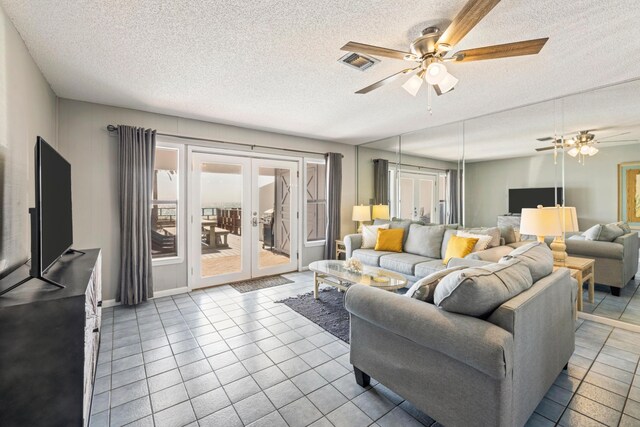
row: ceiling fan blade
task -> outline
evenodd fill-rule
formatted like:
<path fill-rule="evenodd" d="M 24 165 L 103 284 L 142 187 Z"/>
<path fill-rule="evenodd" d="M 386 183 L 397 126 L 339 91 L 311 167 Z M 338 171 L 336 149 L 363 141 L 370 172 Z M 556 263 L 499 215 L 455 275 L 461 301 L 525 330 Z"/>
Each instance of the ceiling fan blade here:
<path fill-rule="evenodd" d="M 536 39 L 511 43 L 464 50 L 455 53 L 452 57 L 456 62 L 463 62 L 483 60 L 519 56 L 538 54 L 549 38 Z"/>
<path fill-rule="evenodd" d="M 438 40 L 437 45 L 447 45 L 453 47 L 472 29 L 501 1 L 499 0 L 470 0 L 455 17 L 449 26 Z"/>
<path fill-rule="evenodd" d="M 539 148 L 534 149 L 539 152 L 543 151 L 552 150 L 557 147 L 551 146 L 547 147 Z M 560 148 L 562 147 L 558 147 L 556 148 Z"/>
<path fill-rule="evenodd" d="M 631 139 L 629 140 L 608 140 L 603 141 L 601 140 L 595 142 L 597 143 L 614 143 L 633 142 L 638 142 L 638 140 L 636 139 Z"/>
<path fill-rule="evenodd" d="M 629 134 L 631 132 L 627 131 L 629 132 L 626 132 L 618 134 L 605 137 L 601 138 L 597 138 L 599 142 L 604 140 Z"/>
<path fill-rule="evenodd" d="M 365 94 L 378 88 L 393 81 L 402 76 L 410 73 L 414 71 L 420 67 L 416 67 L 414 68 L 409 68 L 402 70 L 383 79 L 374 83 L 374 84 L 368 86 L 355 92 L 357 94 Z"/>
<path fill-rule="evenodd" d="M 396 59 L 404 60 L 406 55 L 413 56 L 411 53 L 371 45 L 355 42 L 350 41 L 341 48 L 341 50 L 365 54 L 375 56 L 379 56 L 391 58 Z"/>

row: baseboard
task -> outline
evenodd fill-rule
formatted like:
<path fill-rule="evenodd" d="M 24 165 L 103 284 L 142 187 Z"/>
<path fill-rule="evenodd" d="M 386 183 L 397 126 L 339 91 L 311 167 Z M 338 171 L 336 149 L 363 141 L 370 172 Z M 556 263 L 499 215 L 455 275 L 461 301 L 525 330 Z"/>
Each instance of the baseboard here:
<path fill-rule="evenodd" d="M 640 326 L 628 323 L 618 320 L 612 319 L 583 312 L 578 312 L 578 317 L 582 319 L 599 323 L 603 324 L 617 328 L 627 330 L 633 332 L 640 333 Z"/>
<path fill-rule="evenodd" d="M 189 292 L 188 287 L 182 287 L 180 288 L 170 289 L 166 290 L 154 291 L 154 295 L 153 299 L 176 295 Z M 114 299 L 108 300 L 103 300 L 102 308 L 107 308 L 122 305 Z"/>

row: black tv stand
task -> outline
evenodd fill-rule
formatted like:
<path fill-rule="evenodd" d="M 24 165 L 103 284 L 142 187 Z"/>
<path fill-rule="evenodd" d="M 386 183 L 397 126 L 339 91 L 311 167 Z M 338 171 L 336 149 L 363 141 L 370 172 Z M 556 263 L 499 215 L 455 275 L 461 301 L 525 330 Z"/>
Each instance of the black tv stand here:
<path fill-rule="evenodd" d="M 0 297 L 6 293 L 28 282 L 33 279 L 37 279 L 62 289 L 66 286 L 59 283 L 42 276 L 36 277 L 30 275 L 26 278 L 11 286 L 4 290 L 0 291 Z"/>

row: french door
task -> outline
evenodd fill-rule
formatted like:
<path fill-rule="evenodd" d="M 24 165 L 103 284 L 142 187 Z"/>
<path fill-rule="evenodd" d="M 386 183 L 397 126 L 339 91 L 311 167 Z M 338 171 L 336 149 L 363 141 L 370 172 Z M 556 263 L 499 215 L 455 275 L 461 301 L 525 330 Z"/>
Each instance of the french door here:
<path fill-rule="evenodd" d="M 416 220 L 421 220 L 428 223 L 435 223 L 440 222 L 437 213 L 438 209 L 439 181 L 437 174 L 428 174 L 400 172 L 398 175 L 398 216 L 402 218 Z"/>
<path fill-rule="evenodd" d="M 296 270 L 298 258 L 298 163 L 294 161 L 260 158 L 254 158 L 193 152 L 192 156 L 191 197 L 191 273 L 190 288 L 196 288 L 217 285 Z"/>

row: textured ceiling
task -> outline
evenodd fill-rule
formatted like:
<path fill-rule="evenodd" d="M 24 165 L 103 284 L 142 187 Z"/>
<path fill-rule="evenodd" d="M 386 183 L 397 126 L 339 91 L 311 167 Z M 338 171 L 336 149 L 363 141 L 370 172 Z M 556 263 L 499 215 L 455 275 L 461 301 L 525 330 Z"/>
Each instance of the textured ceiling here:
<path fill-rule="evenodd" d="M 640 11 L 635 0 L 604 1 L 600 0 L 504 0 L 459 44 L 458 49 L 550 36 L 540 55 L 451 65 L 448 69 L 461 80 L 454 91 L 434 100 L 432 117 L 426 113 L 426 91 L 413 98 L 400 88 L 399 81 L 364 96 L 352 92 L 403 68 L 402 61 L 381 58 L 382 62 L 364 73 L 335 62 L 343 53 L 338 49 L 349 40 L 405 50 L 424 23 L 453 18 L 466 0 L 399 0 L 395 1 L 329 0 L 318 2 L 287 0 L 259 1 L 128 1 L 0 0 L 54 91 L 62 97 L 350 143 L 360 143 L 497 111 L 640 76 Z"/>

